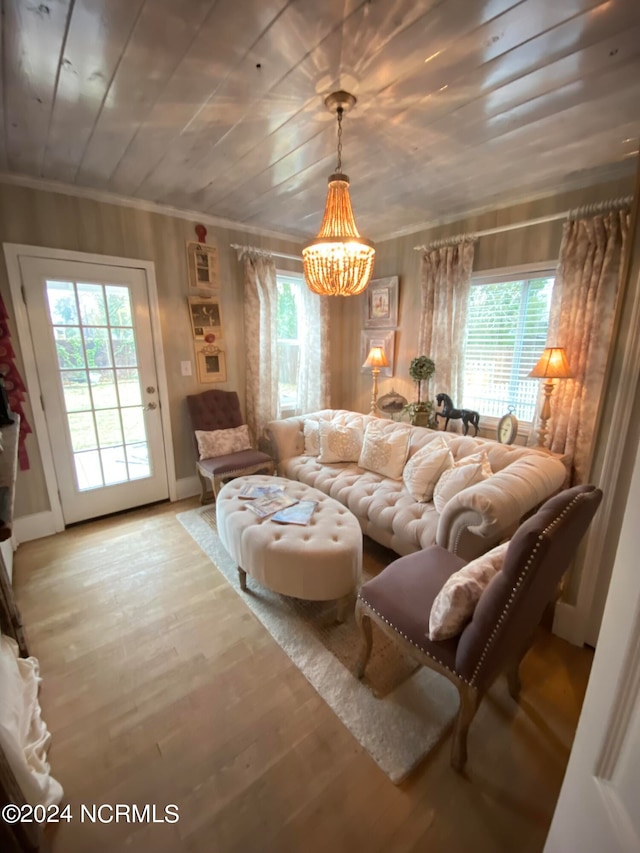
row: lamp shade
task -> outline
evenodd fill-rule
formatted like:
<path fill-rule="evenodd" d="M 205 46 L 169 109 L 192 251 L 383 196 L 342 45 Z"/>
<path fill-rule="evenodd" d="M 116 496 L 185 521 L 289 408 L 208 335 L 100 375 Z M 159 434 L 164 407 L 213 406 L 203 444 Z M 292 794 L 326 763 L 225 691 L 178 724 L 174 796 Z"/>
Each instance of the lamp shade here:
<path fill-rule="evenodd" d="M 348 176 L 342 173 L 335 173 L 330 176 L 324 215 L 318 236 L 302 249 L 304 276 L 309 289 L 321 295 L 335 295 L 348 296 L 360 294 L 367 286 L 372 276 L 375 250 L 369 240 L 361 238 L 356 226 L 350 199 Z"/>
<path fill-rule="evenodd" d="M 375 344 L 371 349 L 364 364 L 365 367 L 377 368 L 390 366 L 383 347 Z"/>
<path fill-rule="evenodd" d="M 548 379 L 572 378 L 572 373 L 567 360 L 564 347 L 549 347 L 544 350 L 542 355 L 537 363 L 529 374 L 529 378 L 550 378 Z"/>

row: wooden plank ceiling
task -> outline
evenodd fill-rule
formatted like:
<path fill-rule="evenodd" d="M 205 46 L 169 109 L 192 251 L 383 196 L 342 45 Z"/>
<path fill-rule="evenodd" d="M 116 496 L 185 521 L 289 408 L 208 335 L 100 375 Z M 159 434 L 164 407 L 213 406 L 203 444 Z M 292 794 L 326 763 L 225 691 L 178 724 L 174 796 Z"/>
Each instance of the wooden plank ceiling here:
<path fill-rule="evenodd" d="M 236 0 L 3 0 L 0 171 L 48 179 L 175 206 L 301 237 L 316 233 L 324 204 L 326 179 L 336 164 L 336 122 L 322 105 L 325 94 L 342 87 L 358 96 L 358 105 L 344 120 L 343 167 L 351 178 L 353 203 L 361 233 L 373 239 L 419 228 L 423 223 L 531 196 L 604 180 L 634 170 L 640 132 L 640 1 L 628 0 Z"/>

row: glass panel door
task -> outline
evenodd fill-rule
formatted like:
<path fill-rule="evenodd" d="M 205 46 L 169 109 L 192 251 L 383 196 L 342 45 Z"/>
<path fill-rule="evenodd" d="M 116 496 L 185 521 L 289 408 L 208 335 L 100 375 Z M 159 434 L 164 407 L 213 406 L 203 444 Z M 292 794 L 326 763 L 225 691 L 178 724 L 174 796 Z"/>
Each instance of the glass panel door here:
<path fill-rule="evenodd" d="M 128 287 L 77 282 L 46 281 L 48 305 L 65 403 L 67 422 L 71 439 L 77 487 L 81 491 L 150 476 L 150 464 L 129 292 Z"/>
<path fill-rule="evenodd" d="M 145 273 L 140 269 L 25 257 L 20 260 L 27 294 L 26 300 L 47 425 L 65 523 L 113 512 L 168 497 L 165 457 Z"/>

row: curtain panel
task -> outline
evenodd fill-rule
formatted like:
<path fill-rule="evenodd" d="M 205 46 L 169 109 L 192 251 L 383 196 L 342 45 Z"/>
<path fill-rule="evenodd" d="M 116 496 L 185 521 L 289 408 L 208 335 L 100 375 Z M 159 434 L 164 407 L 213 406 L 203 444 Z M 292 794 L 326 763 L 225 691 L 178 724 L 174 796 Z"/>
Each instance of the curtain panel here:
<path fill-rule="evenodd" d="M 625 251 L 629 232 L 630 216 L 628 210 L 618 210 L 586 219 L 565 222 L 556 279 L 553 292 L 547 346 L 564 346 L 573 379 L 557 380 L 551 401 L 552 408 L 548 444 L 550 450 L 568 456 L 572 464 L 571 483 L 585 483 L 589 476 L 593 452 L 594 437 L 612 338 Z"/>
<path fill-rule="evenodd" d="M 276 268 L 273 258 L 269 253 L 245 251 L 241 254 L 244 264 L 244 304 L 246 371 L 246 409 L 247 421 L 254 440 L 258 441 L 267 422 L 278 417 L 278 364 L 277 341 L 277 291 Z"/>
<path fill-rule="evenodd" d="M 244 263 L 245 285 L 246 402 L 247 422 L 255 439 L 259 440 L 265 423 L 280 416 L 279 397 L 279 373 L 277 317 L 278 289 L 275 263 L 270 252 L 241 248 L 240 257 Z M 298 328 L 299 354 L 296 381 L 296 415 L 318 410 L 330 406 L 329 379 L 329 308 L 327 299 L 313 293 L 302 283 L 295 289 L 296 311 Z"/>
<path fill-rule="evenodd" d="M 418 355 L 426 355 L 434 361 L 436 368 L 432 383 L 433 392 L 431 397 L 440 392 L 446 392 L 457 406 L 463 406 L 464 402 L 461 397 L 463 388 L 464 346 L 465 329 L 474 253 L 474 239 L 465 239 L 460 242 L 431 249 L 423 255 L 421 273 L 421 312 Z"/>
<path fill-rule="evenodd" d="M 298 306 L 297 314 L 298 320 L 298 337 L 300 344 L 297 384 L 297 399 L 296 414 L 303 414 L 330 407 L 329 360 L 329 306 L 327 298 L 311 292 L 303 281 L 297 290 L 296 299 Z"/>

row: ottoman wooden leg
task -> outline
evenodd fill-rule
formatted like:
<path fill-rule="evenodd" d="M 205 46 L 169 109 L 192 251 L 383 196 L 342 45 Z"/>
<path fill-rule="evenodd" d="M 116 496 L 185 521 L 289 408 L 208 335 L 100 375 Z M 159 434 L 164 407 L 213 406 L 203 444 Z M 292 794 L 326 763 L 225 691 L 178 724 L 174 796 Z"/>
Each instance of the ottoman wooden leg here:
<path fill-rule="evenodd" d="M 238 565 L 238 573 L 241 590 L 247 591 L 247 573 Z"/>
<path fill-rule="evenodd" d="M 343 623 L 347 615 L 352 596 L 349 594 L 337 600 L 337 620 L 339 623 Z"/>

